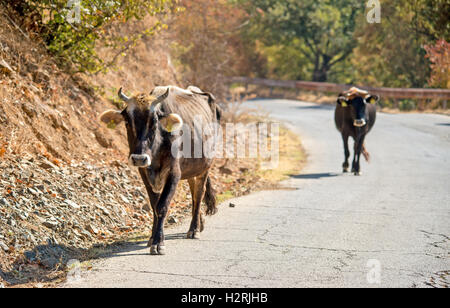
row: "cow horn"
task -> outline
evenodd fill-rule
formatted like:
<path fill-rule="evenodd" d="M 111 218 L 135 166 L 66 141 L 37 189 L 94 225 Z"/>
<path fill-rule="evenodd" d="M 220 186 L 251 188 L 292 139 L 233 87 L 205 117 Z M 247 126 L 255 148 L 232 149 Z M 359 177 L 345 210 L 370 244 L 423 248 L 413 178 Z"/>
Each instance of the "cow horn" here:
<path fill-rule="evenodd" d="M 162 95 L 157 98 L 151 105 L 150 110 L 152 112 L 154 112 L 159 104 L 160 104 L 169 96 L 170 88 L 168 88 L 166 92 Z"/>
<path fill-rule="evenodd" d="M 120 99 L 126 102 L 127 102 L 131 99 L 125 95 L 122 91 L 122 86 L 119 90 L 118 95 Z"/>

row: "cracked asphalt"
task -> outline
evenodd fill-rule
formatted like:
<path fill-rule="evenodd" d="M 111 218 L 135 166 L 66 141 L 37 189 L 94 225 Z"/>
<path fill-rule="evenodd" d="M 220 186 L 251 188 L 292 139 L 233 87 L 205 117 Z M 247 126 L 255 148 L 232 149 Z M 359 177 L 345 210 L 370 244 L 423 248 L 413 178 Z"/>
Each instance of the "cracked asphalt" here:
<path fill-rule="evenodd" d="M 308 162 L 301 175 L 294 176 L 284 184 L 289 190 L 267 191 L 232 200 L 236 207 L 228 207 L 229 202 L 222 204 L 217 215 L 208 219 L 201 240 L 185 240 L 189 219 L 182 225 L 167 230 L 167 256 L 151 256 L 144 242 L 125 245 L 121 250 L 94 262 L 92 270 L 81 273 L 81 278 L 68 280 L 64 287 L 274 287 L 450 287 L 450 254 L 449 243 L 450 231 L 450 117 L 428 114 L 379 114 L 377 123 L 365 142 L 373 160 L 370 164 L 362 162 L 362 177 L 340 173 L 344 157 L 340 136 L 334 126 L 332 107 L 284 100 L 257 100 L 246 103 L 246 107 L 261 108 L 270 112 L 271 117 L 285 123 L 301 137 L 308 156 Z"/>

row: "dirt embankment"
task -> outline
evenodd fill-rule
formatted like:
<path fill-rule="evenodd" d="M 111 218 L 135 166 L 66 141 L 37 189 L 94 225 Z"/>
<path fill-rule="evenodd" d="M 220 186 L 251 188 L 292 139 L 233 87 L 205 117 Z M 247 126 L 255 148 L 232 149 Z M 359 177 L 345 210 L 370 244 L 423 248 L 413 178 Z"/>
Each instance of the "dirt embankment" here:
<path fill-rule="evenodd" d="M 128 149 L 124 129 L 110 130 L 98 123 L 98 115 L 106 109 L 115 108 L 113 95 L 119 86 L 125 86 L 130 91 L 148 91 L 156 84 L 178 84 L 177 75 L 168 53 L 168 43 L 161 37 L 145 40 L 137 47 L 136 52 L 128 54 L 119 64 L 120 71 L 97 76 L 70 75 L 59 69 L 37 36 L 27 32 L 13 16 L 9 15 L 11 19 L 0 18 L 0 286 L 34 286 L 38 283 L 47 283 L 64 276 L 65 265 L 69 259 L 87 260 L 96 256 L 100 248 L 131 237 L 136 234 L 146 234 L 151 230 L 152 219 L 145 190 L 136 172 L 127 165 Z M 271 186 L 281 177 L 278 173 L 275 178 L 258 172 L 258 165 L 253 161 L 219 161 L 212 172 L 212 177 L 221 200 Z M 179 188 L 176 197 L 171 206 L 168 224 L 174 224 L 190 213 L 190 196 L 187 184 L 183 183 Z M 0 15 L 5 16 L 9 14 L 0 6 Z M 298 144 L 295 136 L 284 136 Z M 98 87 L 98 91 L 93 90 L 92 84 Z"/>

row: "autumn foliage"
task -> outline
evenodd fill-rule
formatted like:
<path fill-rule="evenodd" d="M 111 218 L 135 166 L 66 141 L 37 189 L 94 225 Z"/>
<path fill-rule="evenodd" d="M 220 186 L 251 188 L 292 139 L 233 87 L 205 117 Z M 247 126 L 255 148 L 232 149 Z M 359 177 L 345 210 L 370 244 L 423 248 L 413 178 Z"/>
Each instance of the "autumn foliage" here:
<path fill-rule="evenodd" d="M 174 19 L 171 25 L 174 35 L 174 40 L 172 48 L 176 55 L 183 72 L 185 84 L 194 84 L 215 93 L 223 93 L 223 77 L 229 75 L 238 75 L 246 73 L 250 70 L 248 53 L 240 32 L 249 17 L 245 11 L 231 4 L 226 0 L 183 0 L 178 3 L 184 9 Z"/>
<path fill-rule="evenodd" d="M 427 57 L 431 63 L 431 68 L 432 70 L 429 82 L 431 86 L 441 88 L 445 88 L 450 89 L 450 44 L 443 39 L 437 41 L 435 45 L 426 45 L 425 49 L 427 52 Z"/>

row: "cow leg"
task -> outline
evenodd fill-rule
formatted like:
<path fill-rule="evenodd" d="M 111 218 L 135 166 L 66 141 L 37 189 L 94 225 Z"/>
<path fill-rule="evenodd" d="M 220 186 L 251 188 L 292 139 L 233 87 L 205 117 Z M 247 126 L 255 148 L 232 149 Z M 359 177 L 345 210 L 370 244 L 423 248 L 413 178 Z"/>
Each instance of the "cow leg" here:
<path fill-rule="evenodd" d="M 157 227 L 158 217 L 156 213 L 156 206 L 160 196 L 160 194 L 156 194 L 152 191 L 150 194 L 149 192 L 150 200 L 151 204 L 153 213 L 153 219 L 152 234 L 147 244 L 147 247 L 150 247 L 155 233 Z"/>
<path fill-rule="evenodd" d="M 181 172 L 171 172 L 168 177 L 165 184 L 164 188 L 158 201 L 156 206 L 157 220 L 156 228 L 153 234 L 152 243 L 150 251 L 152 255 L 165 255 L 164 234 L 164 222 L 167 215 L 170 203 L 175 193 L 178 184 L 180 180 L 180 176 Z"/>
<path fill-rule="evenodd" d="M 143 181 L 150 200 L 150 204 L 152 208 L 153 216 L 153 220 L 152 235 L 150 239 L 147 244 L 148 247 L 152 246 L 151 245 L 153 236 L 156 229 L 158 219 L 156 213 L 156 206 L 160 196 L 160 194 L 156 193 L 154 193 L 151 187 L 150 183 L 148 179 L 147 174 L 148 171 L 143 169 L 139 169 L 139 172 L 141 177 Z"/>
<path fill-rule="evenodd" d="M 194 189 L 193 188 L 195 198 L 193 198 L 193 215 L 189 231 L 187 235 L 188 238 L 196 239 L 200 239 L 200 234 L 203 230 L 203 222 L 201 210 L 201 203 L 203 199 L 205 193 L 205 189 L 206 181 L 208 177 L 207 173 L 203 175 L 196 178 L 195 182 Z"/>
<path fill-rule="evenodd" d="M 196 195 L 196 178 L 192 178 L 188 180 L 189 185 L 192 198 L 192 215 L 191 226 L 193 225 L 194 221 L 195 213 Z M 193 233 L 189 230 L 187 234 L 187 238 L 189 239 L 193 237 Z"/>
<path fill-rule="evenodd" d="M 346 173 L 349 171 L 349 161 L 348 161 L 350 156 L 350 152 L 348 144 L 349 136 L 350 135 L 343 134 L 342 135 L 344 146 L 345 160 L 343 164 L 343 172 Z"/>
<path fill-rule="evenodd" d="M 196 194 L 196 178 L 193 178 L 188 180 L 190 188 L 190 190 L 192 198 L 192 216 L 194 220 L 195 214 Z M 200 232 L 202 232 L 204 228 L 204 221 L 203 216 L 201 210 L 200 213 Z M 188 238 L 192 238 L 192 236 L 189 236 L 189 231 L 187 235 Z M 193 224 L 192 220 L 191 222 L 191 226 Z"/>
<path fill-rule="evenodd" d="M 362 149 L 364 142 L 365 136 L 361 136 L 355 143 L 355 156 L 353 170 L 354 174 L 358 176 L 361 175 L 360 166 L 360 158 L 362 153 Z"/>
<path fill-rule="evenodd" d="M 354 156 L 352 164 L 352 168 L 351 172 L 354 173 L 356 172 L 356 168 L 357 152 L 357 145 L 359 141 L 358 142 L 358 138 L 354 138 Z"/>

